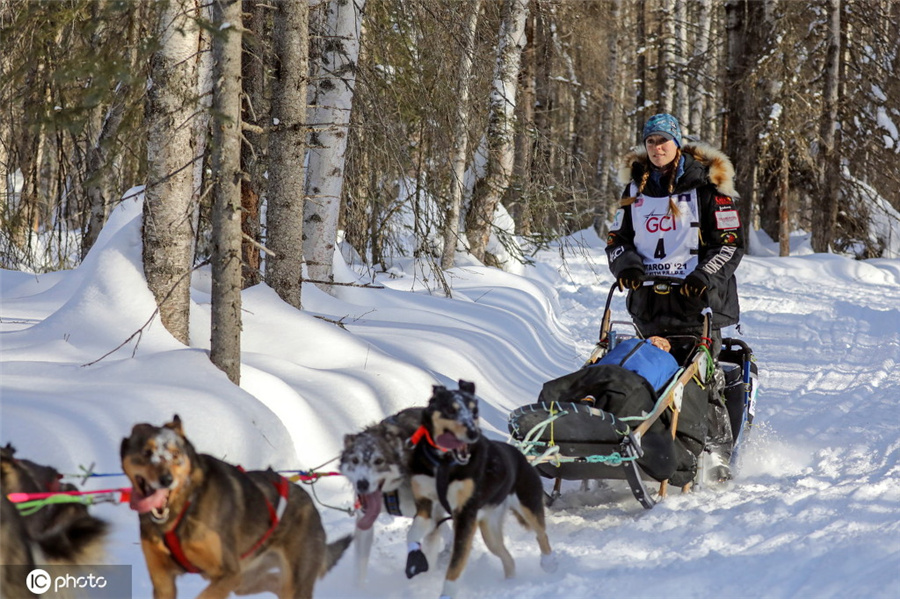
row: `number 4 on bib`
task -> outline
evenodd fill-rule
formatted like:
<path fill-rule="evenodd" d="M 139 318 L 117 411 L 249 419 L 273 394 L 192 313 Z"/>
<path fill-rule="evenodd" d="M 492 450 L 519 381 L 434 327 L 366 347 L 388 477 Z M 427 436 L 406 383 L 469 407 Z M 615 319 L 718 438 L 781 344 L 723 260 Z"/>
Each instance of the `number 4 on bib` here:
<path fill-rule="evenodd" d="M 659 238 L 654 254 L 654 259 L 662 259 L 666 257 L 664 238 Z"/>

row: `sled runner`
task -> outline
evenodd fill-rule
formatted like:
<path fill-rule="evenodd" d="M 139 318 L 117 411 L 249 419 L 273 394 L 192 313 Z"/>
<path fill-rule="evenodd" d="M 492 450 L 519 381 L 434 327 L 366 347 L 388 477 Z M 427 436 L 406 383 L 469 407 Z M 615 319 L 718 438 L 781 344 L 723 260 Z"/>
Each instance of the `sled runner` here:
<path fill-rule="evenodd" d="M 613 284 L 608 295 L 597 346 L 582 369 L 546 383 L 537 402 L 517 408 L 509 416 L 508 424 L 511 436 L 542 476 L 557 479 L 551 501 L 558 497 L 561 480 L 626 479 L 636 499 L 648 510 L 657 502 L 645 486 L 647 481 L 660 481 L 660 496 L 665 496 L 669 479 L 684 460 L 700 453 L 705 441 L 705 426 L 694 434 L 691 422 L 705 422 L 707 382 L 712 382 L 714 367 L 709 352 L 711 311 L 703 310 L 703 336 L 668 337 L 687 349 L 686 357 L 680 365 L 672 355 L 651 345 L 629 321 L 611 321 L 610 305 L 618 285 Z M 736 440 L 752 419 L 754 397 L 750 394 L 752 351 L 741 341 L 725 339 L 721 355 L 729 361 L 725 369 L 727 403 Z M 656 279 L 657 292 L 668 293 L 676 282 Z M 683 410 L 692 410 L 683 428 L 679 430 L 679 416 Z M 686 395 L 693 401 L 682 402 Z M 622 332 L 622 324 L 631 328 Z"/>

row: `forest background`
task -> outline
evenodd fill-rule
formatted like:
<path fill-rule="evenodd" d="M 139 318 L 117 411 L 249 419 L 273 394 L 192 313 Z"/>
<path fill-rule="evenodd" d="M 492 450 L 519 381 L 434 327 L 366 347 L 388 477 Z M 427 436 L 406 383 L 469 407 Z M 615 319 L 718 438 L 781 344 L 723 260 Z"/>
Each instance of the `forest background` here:
<path fill-rule="evenodd" d="M 287 1 L 173 0 L 149 3 L 107 0 L 7 1 L 0 4 L 0 209 L 0 268 L 40 272 L 75 267 L 90 249 L 112 209 L 134 184 L 144 188 L 143 266 L 165 328 L 187 343 L 190 272 L 210 263 L 213 277 L 212 360 L 238 383 L 240 358 L 240 289 L 265 281 L 289 304 L 302 308 L 301 281 L 313 281 L 327 290 L 335 284 L 333 265 L 337 250 L 377 271 L 390 271 L 393 261 L 410 257 L 429 263 L 437 280 L 462 251 L 485 264 L 513 270 L 547 242 L 592 225 L 601 235 L 622 191 L 615 174 L 647 117 L 661 111 L 677 116 L 687 136 L 724 149 L 736 166 L 743 227 L 766 232 L 787 256 L 791 232 L 809 230 L 813 249 L 861 257 L 894 257 L 897 226 L 882 226 L 900 210 L 900 78 L 900 3 L 889 0 L 568 1 L 564 0 L 355 0 Z"/>

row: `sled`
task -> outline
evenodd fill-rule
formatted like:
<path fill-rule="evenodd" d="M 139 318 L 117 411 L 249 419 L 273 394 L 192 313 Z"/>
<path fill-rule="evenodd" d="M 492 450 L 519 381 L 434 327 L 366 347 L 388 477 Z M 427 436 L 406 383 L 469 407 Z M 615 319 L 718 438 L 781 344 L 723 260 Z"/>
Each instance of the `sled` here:
<path fill-rule="evenodd" d="M 555 479 L 554 489 L 548 500 L 552 503 L 559 495 L 562 480 L 625 479 L 635 498 L 647 510 L 658 501 L 647 488 L 647 483 L 660 482 L 658 497 L 666 496 L 668 477 L 652 476 L 648 463 L 653 462 L 655 452 L 665 453 L 665 442 L 674 444 L 685 388 L 690 385 L 704 385 L 713 375 L 714 366 L 709 353 L 711 310 L 702 311 L 704 335 L 682 339 L 686 344 L 693 343 L 693 348 L 671 377 L 656 391 L 651 411 L 622 416 L 592 405 L 590 400 L 556 401 L 540 401 L 520 407 L 509 414 L 508 424 L 511 438 L 542 476 Z M 742 341 L 725 339 L 722 352 L 732 366 L 726 372 L 726 380 L 733 382 L 733 399 L 727 407 L 735 412 L 732 422 L 736 440 L 752 421 L 754 395 L 750 394 L 752 353 Z M 610 301 L 618 288 L 615 282 L 609 291 L 600 330 L 599 341 L 580 373 L 584 373 L 623 342 L 642 337 L 631 321 L 611 321 Z M 652 283 L 660 293 L 668 293 L 677 282 L 669 280 L 657 280 Z M 734 382 L 736 372 L 740 372 L 741 386 Z"/>

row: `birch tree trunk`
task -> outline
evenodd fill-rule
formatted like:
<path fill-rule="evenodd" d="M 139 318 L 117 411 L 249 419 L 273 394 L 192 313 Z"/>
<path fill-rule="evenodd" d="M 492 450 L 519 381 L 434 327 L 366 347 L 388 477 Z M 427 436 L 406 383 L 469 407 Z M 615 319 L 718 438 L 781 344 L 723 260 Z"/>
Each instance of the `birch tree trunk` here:
<path fill-rule="evenodd" d="M 528 10 L 527 0 L 504 0 L 494 81 L 490 99 L 489 122 L 487 132 L 488 160 L 484 177 L 476 183 L 471 204 L 466 217 L 466 232 L 471 252 L 477 259 L 484 261 L 495 209 L 510 182 L 514 160 L 514 137 L 516 90 L 521 54 L 525 41 L 524 28 Z"/>
<path fill-rule="evenodd" d="M 674 86 L 672 72 L 673 74 L 675 56 L 674 52 L 675 36 L 675 29 L 673 12 L 675 0 L 664 0 L 659 8 L 660 16 L 657 44 L 658 48 L 657 73 L 657 89 L 658 105 L 655 112 L 672 113 L 674 104 L 673 99 Z"/>
<path fill-rule="evenodd" d="M 841 0 L 828 0 L 827 5 L 828 24 L 823 101 L 823 113 L 821 117 L 821 135 L 823 172 L 821 178 L 822 200 L 820 208 L 813 211 L 814 223 L 812 237 L 812 245 L 815 252 L 827 252 L 829 243 L 833 240 L 838 211 L 841 182 L 841 160 L 840 143 L 841 127 L 839 121 L 838 106 L 840 78 L 841 36 Z"/>
<path fill-rule="evenodd" d="M 99 106 L 96 130 L 93 123 L 85 130 L 86 140 L 90 144 L 85 153 L 84 162 L 84 190 L 86 202 L 87 224 L 81 243 L 81 258 L 83 259 L 95 242 L 103 226 L 106 222 L 112 203 L 117 200 L 117 189 L 111 152 L 119 131 L 125 110 L 125 102 L 131 88 L 129 84 L 120 82 L 116 88 L 109 106 Z M 98 3 L 93 6 L 92 18 L 101 23 L 100 28 L 91 39 L 90 46 L 95 51 L 110 40 L 105 21 L 101 19 L 99 14 L 102 3 Z M 135 48 L 133 44 L 137 23 L 136 19 L 131 22 L 124 47 L 126 61 L 135 71 L 139 69 L 134 60 Z"/>
<path fill-rule="evenodd" d="M 526 236 L 531 234 L 534 218 L 533 204 L 534 176 L 534 151 L 536 140 L 536 122 L 535 117 L 536 95 L 537 55 L 535 30 L 537 18 L 536 10 L 532 10 L 526 20 L 525 28 L 526 44 L 522 52 L 518 94 L 518 123 L 515 147 L 515 161 L 513 175 L 513 183 L 518 189 L 517 198 L 512 198 L 507 207 L 512 215 L 519 233 Z M 533 7 L 537 0 L 531 0 Z"/>
<path fill-rule="evenodd" d="M 325 31 L 327 42 L 315 65 L 316 88 L 308 122 L 314 129 L 309 146 L 303 233 L 303 253 L 307 266 L 308 276 L 314 281 L 321 281 L 322 288 L 330 293 L 334 291 L 328 283 L 333 281 L 333 263 L 340 212 L 348 133 L 354 92 L 360 41 L 360 31 L 365 0 L 332 0 L 326 8 L 328 13 Z"/>
<path fill-rule="evenodd" d="M 472 0 L 469 5 L 469 18 L 466 26 L 464 45 L 459 67 L 457 113 L 453 128 L 453 145 L 451 159 L 452 170 L 451 193 L 445 217 L 444 232 L 444 243 L 441 266 L 445 270 L 453 267 L 455 263 L 455 253 L 459 236 L 459 224 L 463 194 L 465 186 L 465 171 L 468 146 L 469 100 L 475 37 L 481 6 L 481 0 Z"/>
<path fill-rule="evenodd" d="M 193 213 L 192 226 L 196 236 L 199 229 L 200 206 L 203 196 L 207 193 L 209 186 L 206 180 L 208 168 L 205 160 L 210 139 L 210 126 L 214 89 L 214 77 L 213 53 L 211 47 L 211 32 L 208 27 L 201 27 L 199 33 L 199 44 L 196 59 L 196 106 L 193 118 L 193 150 L 194 158 L 192 180 L 193 178 L 193 194 L 192 199 Z M 194 0 L 200 23 L 209 23 L 213 21 L 212 2 L 205 0 Z"/>
<path fill-rule="evenodd" d="M 637 106 L 636 115 L 637 127 L 633 127 L 635 143 L 641 144 L 643 140 L 641 138 L 642 133 L 641 129 L 650 115 L 647 104 L 647 85 L 650 74 L 647 65 L 647 55 L 649 43 L 647 31 L 645 8 L 643 3 L 634 3 L 633 8 L 636 14 L 636 35 L 638 48 L 642 48 L 637 54 L 637 60 L 636 69 L 639 80 L 637 87 L 636 106 Z"/>
<path fill-rule="evenodd" d="M 677 65 L 677 77 L 674 107 L 674 114 L 682 125 L 690 123 L 690 109 L 692 101 L 692 94 L 700 94 L 696 79 L 692 77 L 693 86 L 688 86 L 688 78 L 686 54 L 689 48 L 687 32 L 688 24 L 687 18 L 688 2 L 675 2 L 674 25 L 677 43 L 674 49 L 674 59 Z M 690 130 L 689 133 L 696 135 L 696 131 Z"/>
<path fill-rule="evenodd" d="M 304 163 L 306 132 L 304 126 L 306 111 L 309 65 L 309 37 L 308 32 L 309 8 L 306 2 L 282 2 L 277 5 L 273 35 L 276 66 L 274 79 L 271 115 L 276 122 L 269 139 L 270 149 L 269 178 L 267 200 L 267 247 L 274 253 L 266 259 L 266 281 L 285 302 L 299 309 L 301 305 L 301 283 L 304 252 L 303 248 L 304 184 L 305 174 Z"/>
<path fill-rule="evenodd" d="M 241 5 L 239 0 L 216 0 L 213 4 L 213 24 L 215 31 L 212 41 L 212 52 L 214 61 L 213 120 L 213 145 L 211 163 L 213 178 L 212 240 L 211 343 L 210 360 L 224 372 L 233 383 L 240 384 L 241 322 L 241 218 L 240 123 L 241 65 Z"/>
<path fill-rule="evenodd" d="M 594 229 L 601 235 L 600 223 L 605 223 L 611 198 L 608 196 L 617 194 L 610 191 L 615 175 L 613 166 L 615 162 L 612 157 L 615 153 L 614 144 L 614 125 L 617 121 L 616 112 L 620 93 L 624 86 L 620 85 L 620 75 L 621 71 L 619 63 L 620 49 L 620 38 L 618 34 L 622 21 L 621 7 L 619 2 L 612 2 L 611 7 L 611 25 L 607 34 L 610 51 L 607 78 L 606 97 L 598 133 L 601 141 L 600 154 L 600 162 L 597 167 L 598 179 L 597 183 L 601 201 L 595 205 Z"/>
<path fill-rule="evenodd" d="M 712 141 L 707 123 L 712 119 L 706 113 L 706 100 L 708 93 L 707 85 L 708 67 L 711 63 L 711 59 L 707 56 L 709 47 L 711 21 L 710 0 L 698 0 L 697 5 L 699 13 L 697 19 L 697 29 L 695 35 L 696 42 L 693 61 L 696 69 L 695 83 L 692 87 L 693 96 L 691 102 L 688 123 L 688 129 L 691 134 Z"/>
<path fill-rule="evenodd" d="M 86 162 L 85 190 L 89 213 L 88 225 L 82 240 L 81 255 L 83 259 L 94 244 L 108 217 L 111 206 L 118 199 L 113 158 L 109 153 L 123 119 L 125 109 L 124 100 L 128 93 L 130 86 L 122 84 L 117 91 L 116 97 L 108 109 L 102 123 L 96 143 L 87 151 Z"/>
<path fill-rule="evenodd" d="M 193 221 L 194 217 L 192 163 L 194 159 L 193 136 L 191 119 L 196 109 L 196 71 L 195 60 L 200 38 L 194 17 L 196 9 L 193 0 L 174 0 L 164 6 L 156 27 L 161 48 L 152 56 L 145 111 L 148 131 L 147 149 L 148 176 L 143 213 L 143 265 L 148 284 L 159 306 L 161 322 L 174 337 L 183 343 L 189 343 L 190 276 L 194 245 Z"/>

